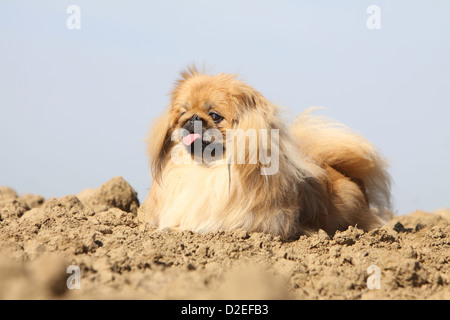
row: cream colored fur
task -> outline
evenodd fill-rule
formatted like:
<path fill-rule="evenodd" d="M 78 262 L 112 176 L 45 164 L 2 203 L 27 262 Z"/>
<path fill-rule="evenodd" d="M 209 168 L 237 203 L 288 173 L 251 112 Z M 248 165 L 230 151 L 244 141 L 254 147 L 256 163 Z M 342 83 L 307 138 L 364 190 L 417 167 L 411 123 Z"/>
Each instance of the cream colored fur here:
<path fill-rule="evenodd" d="M 156 123 L 148 141 L 154 179 L 151 191 L 139 211 L 139 219 L 162 228 L 173 228 L 203 233 L 242 228 L 251 231 L 258 231 L 289 238 L 322 229 L 331 234 L 352 224 L 368 230 L 382 223 L 375 213 L 390 209 L 390 178 L 387 172 L 387 163 L 367 140 L 337 122 L 311 115 L 310 111 L 304 112 L 288 129 L 278 116 L 278 108 L 270 103 L 258 92 L 244 83 L 228 75 L 205 76 L 193 71 L 180 80 L 173 94 L 186 96 L 186 100 L 215 94 L 214 86 L 223 85 L 230 94 L 219 101 L 229 101 L 221 109 L 234 117 L 227 122 L 232 129 L 278 129 L 280 136 L 278 147 L 280 152 L 279 173 L 267 176 L 260 174 L 261 164 L 251 165 L 228 164 L 223 161 L 211 164 L 174 164 L 169 157 L 172 152 L 181 152 L 187 161 L 191 158 L 180 141 L 172 145 L 167 141 L 168 136 L 177 125 L 176 102 Z"/>

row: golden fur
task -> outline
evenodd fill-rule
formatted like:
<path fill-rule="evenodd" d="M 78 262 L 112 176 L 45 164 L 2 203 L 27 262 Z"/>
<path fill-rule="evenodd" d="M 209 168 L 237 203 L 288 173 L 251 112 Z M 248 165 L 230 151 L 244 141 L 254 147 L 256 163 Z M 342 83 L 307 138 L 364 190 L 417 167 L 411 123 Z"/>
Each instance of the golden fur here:
<path fill-rule="evenodd" d="M 278 116 L 278 108 L 265 99 L 260 93 L 234 76 L 226 74 L 206 75 L 192 68 L 184 72 L 172 92 L 169 108 L 155 123 L 148 139 L 148 147 L 153 177 L 153 184 L 149 194 L 139 211 L 139 219 L 162 228 L 173 228 L 198 232 L 212 232 L 239 228 L 278 235 L 285 239 L 322 229 L 331 234 L 352 225 L 367 230 L 380 225 L 381 221 L 375 213 L 388 209 L 390 205 L 390 178 L 386 170 L 387 163 L 367 140 L 338 123 L 303 112 L 289 129 Z M 246 164 L 238 164 L 219 161 L 208 164 L 202 163 L 189 163 L 175 164 L 170 157 L 175 153 L 185 157 L 191 157 L 180 142 L 171 140 L 172 133 L 196 113 L 207 127 L 220 130 L 224 136 L 224 146 L 228 144 L 225 135 L 227 129 L 278 129 L 279 167 L 278 173 L 271 175 L 261 175 L 261 168 L 265 166 L 259 162 L 252 164 L 247 162 L 253 155 L 246 149 Z M 219 123 L 214 123 L 208 113 L 212 107 L 225 118 Z M 258 133 L 258 149 L 263 147 Z M 273 145 L 269 145 L 266 151 L 270 154 Z"/>

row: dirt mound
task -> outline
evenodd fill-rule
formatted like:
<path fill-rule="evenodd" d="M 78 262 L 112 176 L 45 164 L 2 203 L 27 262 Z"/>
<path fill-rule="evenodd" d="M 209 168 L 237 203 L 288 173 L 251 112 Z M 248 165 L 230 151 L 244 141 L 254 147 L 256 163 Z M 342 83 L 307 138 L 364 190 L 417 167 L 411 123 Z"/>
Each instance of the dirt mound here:
<path fill-rule="evenodd" d="M 267 234 L 247 232 L 243 230 L 203 234 L 188 232 L 160 231 L 138 224 L 136 212 L 139 205 L 135 191 L 121 178 L 115 178 L 95 190 L 88 190 L 79 194 L 43 201 L 42 197 L 29 195 L 20 197 L 10 188 L 0 188 L 0 298 L 50 298 L 73 299 L 81 298 L 236 299 L 450 299 L 450 224 L 448 210 L 440 210 L 433 214 L 418 211 L 410 215 L 395 217 L 385 226 L 366 233 L 354 227 L 330 237 L 322 230 L 310 237 L 301 236 L 297 241 L 286 242 Z M 81 288 L 69 290 L 70 284 L 80 283 Z M 80 281 L 72 278 L 79 267 Z"/>
<path fill-rule="evenodd" d="M 92 207 L 96 210 L 100 210 L 105 207 L 112 207 L 136 214 L 139 207 L 139 202 L 136 191 L 121 177 L 115 177 L 97 189 L 87 189 L 78 194 L 77 197 L 82 201 Z"/>

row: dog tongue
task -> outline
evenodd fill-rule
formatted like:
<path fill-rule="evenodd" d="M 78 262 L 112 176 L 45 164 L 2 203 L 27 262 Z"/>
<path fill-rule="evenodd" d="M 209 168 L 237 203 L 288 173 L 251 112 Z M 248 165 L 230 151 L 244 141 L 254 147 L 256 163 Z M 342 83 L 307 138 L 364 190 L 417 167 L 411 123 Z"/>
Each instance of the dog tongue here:
<path fill-rule="evenodd" d="M 201 138 L 200 134 L 190 134 L 186 136 L 182 139 L 182 141 L 183 143 L 188 146 L 190 145 L 196 140 Z"/>

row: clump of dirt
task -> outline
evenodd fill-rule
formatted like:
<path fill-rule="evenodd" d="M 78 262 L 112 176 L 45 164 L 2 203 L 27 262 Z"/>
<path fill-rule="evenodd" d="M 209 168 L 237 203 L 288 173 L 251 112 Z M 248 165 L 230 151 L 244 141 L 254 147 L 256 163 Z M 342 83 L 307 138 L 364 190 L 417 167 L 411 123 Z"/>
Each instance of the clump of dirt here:
<path fill-rule="evenodd" d="M 90 206 L 97 210 L 101 210 L 104 206 L 117 208 L 127 212 L 131 212 L 136 214 L 139 207 L 139 202 L 136 191 L 121 177 L 115 177 L 97 189 L 87 189 L 78 194 L 78 198 Z"/>
<path fill-rule="evenodd" d="M 450 225 L 449 210 L 440 210 L 432 214 L 418 211 L 406 216 L 396 216 L 386 225 L 368 232 L 352 227 L 331 237 L 322 230 L 309 237 L 303 236 L 297 240 L 286 242 L 268 234 L 247 232 L 243 230 L 202 234 L 188 232 L 160 231 L 138 223 L 136 212 L 139 205 L 136 193 L 123 178 L 114 178 L 97 189 L 84 191 L 77 196 L 72 195 L 45 200 L 41 197 L 30 195 L 19 197 L 12 189 L 0 187 L 0 299 L 71 299 L 88 298 L 187 299 L 450 299 Z M 80 269 L 80 289 L 69 289 L 73 273 L 71 266 Z"/>

